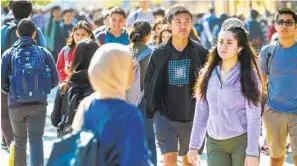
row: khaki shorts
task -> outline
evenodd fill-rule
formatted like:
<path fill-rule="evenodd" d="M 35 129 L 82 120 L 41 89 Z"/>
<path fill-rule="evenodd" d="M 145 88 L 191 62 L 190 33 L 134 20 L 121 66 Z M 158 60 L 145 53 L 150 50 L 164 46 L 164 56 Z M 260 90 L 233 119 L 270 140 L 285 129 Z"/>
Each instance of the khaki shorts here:
<path fill-rule="evenodd" d="M 287 137 L 289 134 L 292 147 L 292 152 L 295 157 L 297 154 L 297 114 L 286 114 L 275 111 L 270 108 L 266 105 L 264 109 L 263 118 L 264 128 L 265 126 L 266 131 L 266 135 L 267 141 L 269 148 L 270 157 L 275 158 L 277 158 L 282 157 L 286 155 L 286 149 Z"/>

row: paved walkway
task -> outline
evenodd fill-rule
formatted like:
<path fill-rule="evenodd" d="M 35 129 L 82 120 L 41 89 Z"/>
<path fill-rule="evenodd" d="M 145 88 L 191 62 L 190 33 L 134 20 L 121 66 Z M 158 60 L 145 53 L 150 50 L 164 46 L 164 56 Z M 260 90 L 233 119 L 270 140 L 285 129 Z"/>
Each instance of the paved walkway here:
<path fill-rule="evenodd" d="M 53 109 L 53 104 L 55 95 L 55 91 L 53 90 L 48 99 L 49 103 L 48 107 L 46 108 L 48 109 L 47 114 L 46 124 L 45 133 L 43 138 L 44 142 L 44 149 L 45 163 L 46 163 L 49 157 L 51 150 L 54 139 L 55 141 L 56 135 L 56 128 L 54 128 L 51 124 L 50 119 L 50 115 Z M 8 160 L 9 154 L 3 150 L 0 150 L 0 166 L 7 166 L 8 164 Z M 269 164 L 269 157 L 261 153 L 260 166 L 268 166 Z M 285 166 L 293 166 L 293 162 L 291 154 L 289 153 L 286 160 Z M 205 150 L 203 154 L 201 157 L 201 166 L 207 166 L 207 161 L 206 163 L 207 155 L 206 157 L 206 152 Z M 160 165 L 161 166 L 163 162 L 162 162 L 159 149 L 158 150 L 158 157 L 159 161 L 158 162 L 158 166 Z M 29 148 L 27 148 L 27 155 L 28 153 L 27 161 L 29 164 Z M 179 164 L 177 165 L 181 165 L 181 161 L 179 159 Z"/>

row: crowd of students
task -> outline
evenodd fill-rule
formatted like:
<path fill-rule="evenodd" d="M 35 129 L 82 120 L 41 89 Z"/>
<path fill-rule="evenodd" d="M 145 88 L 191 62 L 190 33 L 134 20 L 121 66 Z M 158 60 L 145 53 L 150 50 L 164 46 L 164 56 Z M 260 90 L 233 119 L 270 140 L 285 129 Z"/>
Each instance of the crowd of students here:
<path fill-rule="evenodd" d="M 212 9 L 200 26 L 194 24 L 193 17 L 188 9 L 179 5 L 173 6 L 166 14 L 160 10 L 153 12 L 150 8 L 150 2 L 141 0 L 139 9 L 129 14 L 120 7 L 111 8 L 104 16 L 105 24 L 95 29 L 84 19 L 72 25 L 71 10 L 64 10 L 61 22 L 61 7 L 52 7 L 51 17 L 43 32 L 30 17 L 32 10 L 32 1 L 13 1 L 11 7 L 14 19 L 11 23 L 4 24 L 1 29 L 1 128 L 4 142 L 8 148 L 14 140 L 14 163 L 21 166 L 26 165 L 26 142 L 29 137 L 31 165 L 37 166 L 44 165 L 43 146 L 42 138 L 45 127 L 47 99 L 50 90 L 58 86 L 51 118 L 52 125 L 57 127 L 57 138 L 85 129 L 93 131 L 100 142 L 98 161 L 98 165 L 157 165 L 156 140 L 159 146 L 165 166 L 177 165 L 178 156 L 182 156 L 182 165 L 199 165 L 200 157 L 205 145 L 207 150 L 207 163 L 211 166 L 258 166 L 260 157 L 259 144 L 262 118 L 266 132 L 267 144 L 272 166 L 283 166 L 286 153 L 287 136 L 290 136 L 294 164 L 297 165 L 296 129 L 297 97 L 297 64 L 297 14 L 293 9 L 284 8 L 277 11 L 274 18 L 277 41 L 264 46 L 264 37 L 256 34 L 254 27 L 260 26 L 255 19 L 260 14 L 253 10 L 251 14 L 251 20 L 244 22 L 238 18 L 223 15 L 218 19 Z M 108 111 L 109 117 L 101 122 Z M 205 30 L 199 32 L 199 27 Z"/>

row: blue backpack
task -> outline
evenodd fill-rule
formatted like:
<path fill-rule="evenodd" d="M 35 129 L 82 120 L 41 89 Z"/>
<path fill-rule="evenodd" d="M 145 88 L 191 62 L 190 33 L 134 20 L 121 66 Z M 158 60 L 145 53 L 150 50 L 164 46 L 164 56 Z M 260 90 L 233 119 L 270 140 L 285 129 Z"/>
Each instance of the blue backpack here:
<path fill-rule="evenodd" d="M 38 101 L 46 97 L 50 93 L 51 87 L 51 78 L 50 69 L 46 62 L 44 53 L 41 49 L 34 45 L 19 47 L 13 50 L 11 58 L 11 73 L 9 77 L 9 84 L 10 82 L 9 90 L 11 97 L 18 102 L 31 102 Z"/>
<path fill-rule="evenodd" d="M 81 130 L 77 131 L 73 131 L 58 139 L 54 142 L 52 150 L 48 161 L 47 166 L 97 166 L 98 164 L 99 149 L 100 145 L 100 140 L 96 136 L 96 132 L 86 129 L 86 125 L 83 125 Z M 98 120 L 96 128 L 101 132 L 106 121 L 110 119 L 118 109 L 111 109 L 114 107 L 118 107 L 118 105 L 111 105 L 110 108 L 103 111 L 99 111 L 100 119 Z M 89 96 L 83 103 L 82 101 L 80 108 L 84 110 L 89 110 L 90 105 L 93 100 L 93 96 Z M 87 122 L 83 122 L 84 124 Z"/>

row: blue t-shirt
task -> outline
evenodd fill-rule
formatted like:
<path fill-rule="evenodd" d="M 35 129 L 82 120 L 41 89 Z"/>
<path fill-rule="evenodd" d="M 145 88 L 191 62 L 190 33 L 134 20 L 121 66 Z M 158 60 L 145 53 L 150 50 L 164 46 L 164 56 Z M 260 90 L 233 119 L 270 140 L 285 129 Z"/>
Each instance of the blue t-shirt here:
<path fill-rule="evenodd" d="M 116 37 L 111 34 L 110 29 L 109 27 L 107 30 L 106 28 L 106 30 L 99 33 L 95 36 L 96 40 L 100 42 L 100 43 L 102 42 L 100 38 L 101 35 L 104 35 L 103 40 L 104 38 L 103 44 L 112 43 L 116 43 L 125 45 L 129 45 L 130 41 L 129 43 L 129 35 L 127 29 L 123 29 L 122 34 L 120 36 Z"/>
<path fill-rule="evenodd" d="M 144 20 L 149 21 L 152 25 L 153 23 L 153 14 L 152 10 L 150 10 L 146 13 L 144 13 L 143 14 L 142 9 L 138 9 L 138 10 L 130 14 L 128 18 L 127 19 L 127 23 L 128 27 L 132 27 L 134 22 L 138 21 L 139 20 Z"/>
<path fill-rule="evenodd" d="M 267 103 L 269 107 L 276 111 L 284 113 L 293 114 L 297 113 L 297 54 L 297 41 L 292 47 L 288 48 L 281 48 L 279 44 L 277 46 L 271 58 L 270 63 L 270 68 L 269 72 L 268 92 Z M 266 46 L 262 50 L 260 54 L 260 67 L 262 73 L 267 73 L 268 68 L 267 65 L 267 60 L 269 48 L 270 47 Z"/>

